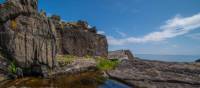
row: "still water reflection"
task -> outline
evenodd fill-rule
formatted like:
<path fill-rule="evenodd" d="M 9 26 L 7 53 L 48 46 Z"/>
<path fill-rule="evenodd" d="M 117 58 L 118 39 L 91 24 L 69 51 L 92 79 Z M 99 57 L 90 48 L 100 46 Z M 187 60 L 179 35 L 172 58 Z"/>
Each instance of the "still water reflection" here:
<path fill-rule="evenodd" d="M 83 73 L 71 75 L 57 75 L 57 76 L 50 79 L 46 79 L 31 77 L 24 78 L 10 81 L 5 82 L 4 84 L 0 85 L 1 87 L 2 88 L 14 87 L 19 88 L 53 88 L 130 88 L 130 87 L 126 85 L 116 81 L 108 79 L 103 78 L 100 74 L 99 72 L 85 72 L 87 73 Z"/>

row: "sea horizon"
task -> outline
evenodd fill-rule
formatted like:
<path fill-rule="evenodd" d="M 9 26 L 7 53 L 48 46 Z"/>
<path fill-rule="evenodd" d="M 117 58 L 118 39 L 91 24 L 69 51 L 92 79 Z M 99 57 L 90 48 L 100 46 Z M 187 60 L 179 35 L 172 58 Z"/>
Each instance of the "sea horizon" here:
<path fill-rule="evenodd" d="M 198 59 L 200 59 L 200 55 L 179 55 L 181 54 L 177 55 L 173 55 L 167 54 L 166 55 L 162 54 L 135 54 L 135 57 L 137 57 L 141 59 L 150 60 L 162 61 L 171 62 L 194 62 Z"/>

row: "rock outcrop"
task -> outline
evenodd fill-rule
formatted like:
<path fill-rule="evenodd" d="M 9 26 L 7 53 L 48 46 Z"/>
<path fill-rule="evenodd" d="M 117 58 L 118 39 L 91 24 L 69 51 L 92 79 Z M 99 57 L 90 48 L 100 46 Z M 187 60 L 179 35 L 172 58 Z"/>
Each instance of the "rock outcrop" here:
<path fill-rule="evenodd" d="M 130 50 L 116 50 L 118 51 L 113 51 L 109 52 L 108 57 L 110 59 L 118 59 L 119 61 L 131 59 L 132 60 L 134 60 L 134 57 Z"/>
<path fill-rule="evenodd" d="M 199 59 L 194 62 L 200 62 L 200 59 Z"/>
<path fill-rule="evenodd" d="M 124 60 L 116 69 L 111 71 L 107 71 L 107 75 L 109 75 L 109 77 L 122 81 L 134 87 L 139 88 L 200 88 L 200 64 L 198 63 L 176 63 L 162 62 L 156 61 L 138 60 Z"/>
<path fill-rule="evenodd" d="M 58 53 L 61 54 L 67 54 L 79 56 L 87 56 L 85 55 L 94 56 L 98 56 L 107 57 L 108 53 L 108 46 L 106 37 L 103 35 L 97 34 L 96 29 L 95 27 L 89 28 L 88 23 L 84 21 L 72 22 L 62 22 L 60 21 L 60 17 L 55 15 L 50 18 L 54 21 L 53 22 L 56 27 L 57 33 L 57 40 L 59 41 L 57 44 L 58 48 Z"/>
<path fill-rule="evenodd" d="M 53 68 L 56 64 L 55 58 L 56 52 L 56 31 L 54 26 L 52 22 L 46 16 L 39 13 L 37 9 L 37 0 L 7 0 L 6 3 L 0 5 L 1 12 L 0 13 L 0 43 L 0 48 L 3 53 L 9 60 L 16 63 L 16 65 L 22 68 L 26 68 L 39 67 L 44 66 L 48 68 Z"/>

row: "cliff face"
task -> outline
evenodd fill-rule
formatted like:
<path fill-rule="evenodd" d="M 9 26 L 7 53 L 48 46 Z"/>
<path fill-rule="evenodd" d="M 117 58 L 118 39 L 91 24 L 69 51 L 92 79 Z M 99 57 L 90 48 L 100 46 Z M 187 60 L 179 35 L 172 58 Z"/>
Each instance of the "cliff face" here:
<path fill-rule="evenodd" d="M 56 65 L 55 64 L 56 46 L 56 33 L 55 28 L 51 21 L 46 17 L 45 16 L 38 13 L 37 8 L 37 0 L 7 0 L 7 2 L 1 5 L 0 16 L 1 14 L 0 21 L 1 22 L 0 29 L 0 44 L 1 50 L 11 61 L 15 61 L 17 65 L 23 68 L 29 68 L 35 66 L 41 66 L 43 65 L 51 68 Z"/>
<path fill-rule="evenodd" d="M 89 28 L 87 22 L 83 21 L 73 22 L 60 22 L 60 18 L 58 16 L 55 16 L 51 17 L 53 21 L 56 26 L 57 34 L 57 40 L 59 41 L 57 45 L 58 46 L 58 50 L 59 54 L 69 54 L 79 56 L 84 56 L 88 55 L 93 56 L 98 56 L 107 57 L 108 53 L 108 46 L 106 38 L 104 35 L 100 35 L 96 33 L 96 31 L 95 27 L 91 28 Z"/>
<path fill-rule="evenodd" d="M 19 67 L 24 68 L 28 68 L 34 70 L 38 70 L 42 71 L 43 67 L 47 68 L 51 68 L 56 67 L 57 63 L 55 58 L 57 53 L 60 54 L 67 54 L 79 56 L 84 56 L 88 55 L 93 56 L 100 56 L 107 57 L 108 51 L 108 47 L 106 37 L 102 35 L 96 34 L 96 28 L 90 28 L 85 21 L 80 21 L 72 23 L 62 22 L 61 21 L 59 16 L 52 16 L 50 20 L 43 11 L 39 13 L 37 9 L 37 5 L 38 1 L 36 0 L 7 0 L 4 4 L 0 4 L 0 51 L 8 60 L 8 62 L 13 62 Z"/>

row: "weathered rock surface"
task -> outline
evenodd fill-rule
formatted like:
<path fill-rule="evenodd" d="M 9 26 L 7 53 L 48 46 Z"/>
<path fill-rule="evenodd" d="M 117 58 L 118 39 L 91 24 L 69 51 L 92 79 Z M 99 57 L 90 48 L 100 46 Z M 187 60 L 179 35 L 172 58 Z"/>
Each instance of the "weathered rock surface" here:
<path fill-rule="evenodd" d="M 107 57 L 108 53 L 108 46 L 106 37 L 103 35 L 97 34 L 96 31 L 95 27 L 91 28 L 88 27 L 88 23 L 84 21 L 72 22 L 67 22 L 69 23 L 64 22 L 60 22 L 60 18 L 58 16 L 54 16 L 52 17 L 51 17 L 56 27 L 57 31 L 57 39 L 59 42 L 57 43 L 58 49 L 58 53 L 61 54 L 69 54 L 79 56 L 84 56 L 88 55 L 93 56 L 98 56 Z"/>
<path fill-rule="evenodd" d="M 10 19 L 13 18 L 17 17 L 18 15 L 23 14 L 25 15 L 26 13 L 26 15 L 33 14 L 37 13 L 37 5 L 38 1 L 36 0 L 6 0 L 6 3 L 0 5 L 0 22 L 5 22 Z"/>
<path fill-rule="evenodd" d="M 8 67 L 7 69 L 8 65 L 8 61 L 0 52 L 0 82 L 6 80 L 7 79 L 8 71 Z"/>
<path fill-rule="evenodd" d="M 198 63 L 175 63 L 163 62 L 155 61 L 137 60 L 126 60 L 122 62 L 115 70 L 109 71 L 106 73 L 112 78 L 114 78 L 120 80 L 129 84 L 137 88 L 200 88 L 200 64 Z"/>
<path fill-rule="evenodd" d="M 1 10 L 0 14 L 1 14 L 0 20 L 1 24 L 0 29 L 0 44 L 1 50 L 7 57 L 10 61 L 15 61 L 18 66 L 22 68 L 29 68 L 37 66 L 45 66 L 49 68 L 53 68 L 56 64 L 55 60 L 56 50 L 56 31 L 54 26 L 52 22 L 46 16 L 42 15 L 37 12 L 37 0 L 7 0 L 7 2 L 2 5 L 1 6 Z"/>
<path fill-rule="evenodd" d="M 134 57 L 130 50 L 118 50 L 116 51 L 112 51 L 108 53 L 108 58 L 111 59 L 118 59 L 119 61 L 131 59 L 134 60 Z"/>
<path fill-rule="evenodd" d="M 91 58 L 89 59 L 83 57 L 79 57 L 77 58 L 71 63 L 57 69 L 55 69 L 48 75 L 53 76 L 59 74 L 69 74 L 78 73 L 82 72 L 95 71 L 97 70 L 96 66 L 96 62 L 95 60 Z"/>

